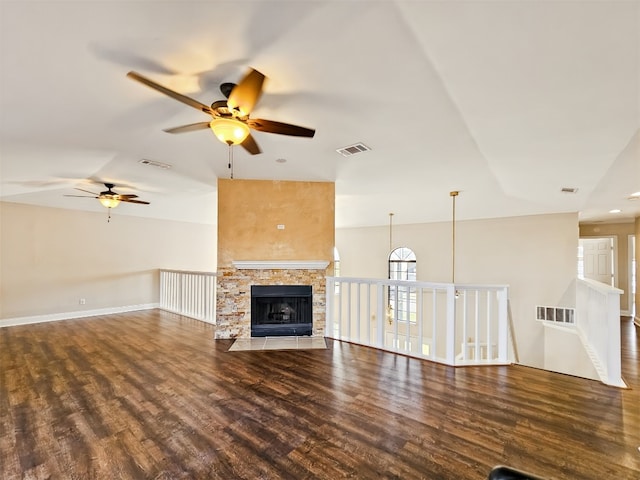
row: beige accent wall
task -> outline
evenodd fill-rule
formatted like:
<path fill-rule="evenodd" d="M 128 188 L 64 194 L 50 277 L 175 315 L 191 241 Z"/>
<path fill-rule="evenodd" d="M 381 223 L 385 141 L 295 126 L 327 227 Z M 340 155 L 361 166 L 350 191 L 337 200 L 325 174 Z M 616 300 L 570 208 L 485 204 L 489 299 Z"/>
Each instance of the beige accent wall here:
<path fill-rule="evenodd" d="M 325 326 L 324 309 L 326 304 L 325 285 L 325 276 L 333 270 L 335 191 L 334 184 L 326 182 L 307 182 L 219 179 L 218 184 L 218 274 L 216 308 L 216 338 L 250 337 L 251 319 L 250 286 L 255 285 L 310 284 L 313 290 L 313 334 L 323 336 Z M 262 269 L 240 270 L 234 267 L 232 261 L 302 261 L 323 260 L 329 263 L 328 269 L 320 270 L 294 270 Z"/>
<path fill-rule="evenodd" d="M 629 277 L 630 260 L 629 255 L 629 243 L 628 239 L 629 235 L 634 235 L 634 223 L 625 223 L 607 224 L 603 223 L 593 224 L 580 224 L 580 237 L 616 237 L 616 280 L 617 282 L 615 286 L 624 292 L 620 297 L 620 311 L 629 311 L 630 290 Z"/>
<path fill-rule="evenodd" d="M 233 260 L 322 260 L 333 261 L 334 236 L 335 194 L 334 184 L 327 182 L 308 182 L 218 179 L 218 262 L 221 267 L 229 266 Z M 283 225 L 285 229 L 278 229 L 278 225 Z"/>
<path fill-rule="evenodd" d="M 577 261 L 578 229 L 578 214 L 556 214 L 456 222 L 456 283 L 509 284 L 511 309 L 513 316 L 520 363 L 544 369 L 544 327 L 535 318 L 535 305 L 574 307 L 575 303 L 575 281 Z M 411 248 L 417 256 L 417 279 L 423 281 L 450 282 L 452 277 L 452 233 L 451 222 L 393 226 L 393 248 L 403 246 Z M 388 226 L 336 230 L 336 243 L 340 256 L 341 275 L 348 277 L 386 278 L 388 274 L 388 256 L 390 252 Z M 465 205 L 459 201 L 459 211 Z"/>
<path fill-rule="evenodd" d="M 118 215 L 118 209 L 113 209 L 111 222 L 107 224 L 107 212 L 97 213 L 0 202 L 0 320 L 14 318 L 158 303 L 158 268 L 209 271 L 216 271 L 216 226 L 160 220 Z M 82 297 L 87 301 L 84 305 L 79 304 Z"/>

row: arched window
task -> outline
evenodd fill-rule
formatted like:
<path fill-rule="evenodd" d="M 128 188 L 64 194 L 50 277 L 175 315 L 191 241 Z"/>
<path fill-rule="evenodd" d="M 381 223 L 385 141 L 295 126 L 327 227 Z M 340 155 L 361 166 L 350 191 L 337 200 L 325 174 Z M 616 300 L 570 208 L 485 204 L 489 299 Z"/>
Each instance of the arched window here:
<path fill-rule="evenodd" d="M 404 323 L 408 320 L 414 324 L 416 320 L 416 289 L 408 286 L 390 286 L 389 291 L 389 298 L 390 320 L 396 319 Z M 415 254 L 410 248 L 404 247 L 400 247 L 395 249 L 390 253 L 388 265 L 389 279 L 393 280 L 416 281 L 416 269 L 417 263 Z"/>

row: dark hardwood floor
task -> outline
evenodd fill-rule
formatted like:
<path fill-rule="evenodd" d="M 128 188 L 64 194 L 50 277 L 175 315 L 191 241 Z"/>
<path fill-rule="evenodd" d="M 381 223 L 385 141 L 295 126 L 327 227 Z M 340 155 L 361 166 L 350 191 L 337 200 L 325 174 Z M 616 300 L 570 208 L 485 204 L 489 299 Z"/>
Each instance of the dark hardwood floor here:
<path fill-rule="evenodd" d="M 0 329 L 0 479 L 262 479 L 312 478 L 485 479 L 493 465 L 506 464 L 553 479 L 640 479 L 640 424 L 639 333 L 628 318 L 623 320 L 624 376 L 632 389 L 617 389 L 592 381 L 520 366 L 453 368 L 344 343 L 328 341 L 328 350 L 227 352 L 231 340 L 213 340 L 213 326 L 155 310 Z"/>

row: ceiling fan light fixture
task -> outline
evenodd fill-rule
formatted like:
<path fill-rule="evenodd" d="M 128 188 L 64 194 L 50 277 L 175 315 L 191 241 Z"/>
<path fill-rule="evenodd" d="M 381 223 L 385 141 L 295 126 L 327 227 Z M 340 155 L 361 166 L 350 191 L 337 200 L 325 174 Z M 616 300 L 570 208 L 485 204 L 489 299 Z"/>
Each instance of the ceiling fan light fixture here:
<path fill-rule="evenodd" d="M 107 208 L 114 208 L 118 206 L 120 202 L 120 200 L 112 196 L 102 196 L 98 198 L 100 199 L 99 200 L 102 205 Z"/>
<path fill-rule="evenodd" d="M 246 124 L 238 120 L 230 118 L 215 118 L 210 123 L 210 127 L 218 139 L 222 142 L 228 145 L 237 145 L 242 143 L 248 137 L 250 130 Z"/>

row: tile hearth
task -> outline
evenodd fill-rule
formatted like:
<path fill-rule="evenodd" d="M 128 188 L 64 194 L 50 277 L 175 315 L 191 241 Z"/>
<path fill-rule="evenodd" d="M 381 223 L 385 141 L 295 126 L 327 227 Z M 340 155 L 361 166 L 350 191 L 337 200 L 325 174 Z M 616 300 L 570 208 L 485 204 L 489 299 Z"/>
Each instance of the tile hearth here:
<path fill-rule="evenodd" d="M 316 349 L 327 349 L 325 337 L 309 336 L 277 336 L 275 337 L 263 337 L 241 338 L 236 339 L 232 346 L 228 350 L 229 352 L 236 351 L 271 350 L 293 350 Z"/>

